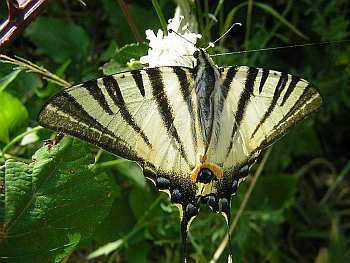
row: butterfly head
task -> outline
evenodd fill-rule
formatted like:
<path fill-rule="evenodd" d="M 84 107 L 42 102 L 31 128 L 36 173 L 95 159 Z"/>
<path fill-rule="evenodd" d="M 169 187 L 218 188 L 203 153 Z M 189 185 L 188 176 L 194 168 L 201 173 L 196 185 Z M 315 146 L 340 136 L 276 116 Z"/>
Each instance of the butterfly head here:
<path fill-rule="evenodd" d="M 193 54 L 193 56 L 196 60 L 197 62 L 197 66 L 195 67 L 204 67 L 206 66 L 217 67 L 213 60 L 210 57 L 206 50 L 207 49 L 202 48 L 198 48 Z"/>

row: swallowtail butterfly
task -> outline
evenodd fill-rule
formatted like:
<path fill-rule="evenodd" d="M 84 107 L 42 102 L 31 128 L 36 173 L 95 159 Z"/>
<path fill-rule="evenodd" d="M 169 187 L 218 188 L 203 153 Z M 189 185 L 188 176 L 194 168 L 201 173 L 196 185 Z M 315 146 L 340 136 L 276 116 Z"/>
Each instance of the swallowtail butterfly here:
<path fill-rule="evenodd" d="M 179 206 L 181 214 L 181 226 L 184 260 L 186 262 L 186 240 L 188 227 L 192 219 L 198 214 L 201 202 L 207 204 L 215 211 L 223 213 L 230 222 L 230 200 L 240 182 L 247 174 L 249 167 L 264 149 L 286 133 L 289 128 L 320 107 L 322 101 L 320 95 L 307 81 L 295 76 L 271 70 L 244 66 L 217 67 L 204 49 L 199 49 L 193 54 L 197 62 L 195 67 L 191 68 L 177 66 L 148 68 L 140 70 L 134 70 L 100 78 L 67 88 L 56 95 L 43 107 L 38 118 L 40 124 L 47 128 L 83 139 L 119 156 L 138 162 L 143 169 L 145 176 L 153 181 L 158 189 L 169 194 L 172 202 Z"/>

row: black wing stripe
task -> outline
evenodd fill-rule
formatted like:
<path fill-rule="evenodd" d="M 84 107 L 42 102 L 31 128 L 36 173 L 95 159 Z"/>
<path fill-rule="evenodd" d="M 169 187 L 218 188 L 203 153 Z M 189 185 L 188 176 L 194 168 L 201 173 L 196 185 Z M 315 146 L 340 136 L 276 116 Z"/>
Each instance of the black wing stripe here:
<path fill-rule="evenodd" d="M 60 93 L 60 94 L 53 98 L 49 105 L 40 113 L 39 120 L 45 127 L 71 135 L 80 138 L 103 148 L 110 152 L 128 159 L 144 163 L 144 160 L 138 156 L 136 152 L 129 148 L 124 140 L 120 138 L 98 122 L 84 110 L 84 108 L 76 101 L 74 97 L 64 91 Z M 51 106 L 57 111 L 46 108 Z M 77 120 L 73 122 L 71 119 Z"/>
<path fill-rule="evenodd" d="M 57 109 L 58 108 L 68 116 L 72 116 L 75 120 L 82 120 L 78 122 L 80 122 L 89 127 L 91 127 L 97 130 L 98 130 L 104 134 L 108 134 L 110 136 L 115 137 L 115 134 L 114 134 L 104 126 L 100 124 L 97 120 L 90 115 L 88 113 L 76 100 L 73 96 L 68 93 L 69 92 L 64 91 L 52 100 L 50 104 L 54 105 Z M 79 129 L 83 135 L 85 131 L 85 130 L 80 129 Z"/>
<path fill-rule="evenodd" d="M 317 94 L 316 90 L 312 88 L 310 84 L 308 84 L 305 88 L 302 94 L 292 107 L 290 109 L 286 115 L 280 120 L 278 124 L 275 125 L 274 129 L 276 129 L 277 128 L 289 118 L 304 105 L 316 94 Z"/>
<path fill-rule="evenodd" d="M 103 78 L 103 83 L 109 95 L 113 101 L 119 109 L 121 116 L 126 123 L 131 126 L 134 131 L 141 136 L 141 137 L 147 145 L 152 149 L 152 145 L 149 141 L 149 140 L 142 130 L 137 124 L 127 108 L 126 104 L 122 95 L 120 88 L 116 79 L 112 76 L 107 76 Z"/>
<path fill-rule="evenodd" d="M 276 105 L 281 93 L 285 87 L 288 80 L 288 75 L 285 73 L 281 73 L 279 80 L 275 89 L 273 97 L 271 102 L 267 110 L 264 114 L 263 118 L 261 119 L 259 123 L 256 127 L 254 131 L 251 136 L 251 139 L 255 135 L 259 128 L 266 120 L 271 114 L 273 111 Z"/>
<path fill-rule="evenodd" d="M 110 107 L 109 106 L 103 93 L 102 92 L 101 88 L 98 85 L 97 80 L 91 80 L 86 82 L 85 82 L 82 87 L 86 89 L 89 93 L 95 100 L 104 111 L 110 115 L 112 115 L 114 114 Z"/>
<path fill-rule="evenodd" d="M 195 147 L 197 147 L 197 136 L 195 126 L 195 116 L 192 103 L 191 96 L 190 84 L 187 77 L 185 70 L 180 67 L 172 67 L 174 72 L 179 80 L 181 93 L 185 102 L 186 102 L 189 114 L 191 118 L 192 129 L 191 127 L 192 135 L 192 137 Z"/>
<path fill-rule="evenodd" d="M 300 110 L 304 105 L 313 100 L 313 98 L 318 92 L 309 85 L 304 89 L 302 94 L 297 101 L 285 116 L 279 122 L 279 123 L 274 126 L 273 131 L 274 131 L 270 136 L 263 140 L 259 147 L 256 148 L 251 154 L 251 156 L 255 155 L 257 151 L 258 152 L 262 150 L 270 145 L 279 138 L 284 135 L 286 130 L 290 127 L 294 126 L 298 122 L 304 118 L 309 114 L 318 109 L 322 102 L 320 95 L 316 98 L 319 100 L 312 105 L 307 106 L 306 110 L 301 111 L 300 113 L 293 117 L 292 121 L 286 121 Z"/>
<path fill-rule="evenodd" d="M 222 88 L 223 99 L 219 105 L 219 112 L 222 113 L 226 99 L 229 93 L 231 86 L 232 81 L 235 76 L 237 72 L 237 67 L 230 67 L 227 71 L 226 77 L 225 78 L 223 82 L 223 90 Z"/>
<path fill-rule="evenodd" d="M 292 76 L 292 79 L 286 91 L 286 92 L 283 97 L 281 104 L 282 107 L 284 104 L 290 96 L 293 91 L 295 88 L 297 84 L 300 80 L 300 78 L 295 76 Z"/>
<path fill-rule="evenodd" d="M 262 91 L 264 86 L 269 75 L 269 70 L 267 69 L 262 69 L 262 74 L 259 86 L 259 95 Z"/>
<path fill-rule="evenodd" d="M 145 88 L 144 88 L 142 76 L 140 70 L 135 70 L 131 71 L 131 74 L 140 92 L 143 97 L 145 96 Z"/>
<path fill-rule="evenodd" d="M 235 114 L 235 123 L 232 130 L 231 134 L 230 141 L 226 154 L 226 158 L 227 158 L 232 148 L 235 135 L 239 127 L 244 115 L 249 100 L 252 95 L 254 88 L 255 81 L 258 73 L 258 69 L 256 68 L 250 67 L 248 70 L 247 74 L 247 78 L 245 82 L 245 86 L 240 96 L 236 113 Z"/>
<path fill-rule="evenodd" d="M 169 135 L 176 140 L 179 145 L 181 154 L 185 161 L 189 164 L 189 162 L 185 152 L 183 144 L 181 141 L 175 126 L 173 125 L 174 121 L 174 115 L 167 96 L 165 92 L 162 78 L 162 74 L 159 68 L 149 68 L 145 70 L 148 75 L 151 84 L 153 97 L 156 99 L 157 104 L 160 115 Z"/>

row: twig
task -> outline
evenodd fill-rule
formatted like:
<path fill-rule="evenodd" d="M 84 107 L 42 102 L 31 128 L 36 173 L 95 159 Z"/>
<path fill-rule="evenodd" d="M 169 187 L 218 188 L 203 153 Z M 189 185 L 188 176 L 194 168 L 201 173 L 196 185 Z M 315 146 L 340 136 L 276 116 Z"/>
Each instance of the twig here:
<path fill-rule="evenodd" d="M 249 199 L 258 179 L 260 176 L 265 166 L 267 160 L 270 154 L 272 148 L 270 147 L 265 154 L 257 170 L 256 171 L 247 191 L 237 213 L 234 218 L 231 226 L 229 232 L 231 236 L 233 232 L 234 231 L 241 216 L 247 204 Z M 210 263 L 216 263 L 218 259 L 219 259 L 227 244 L 229 240 L 227 233 L 224 238 L 215 252 L 211 260 L 210 259 Z"/>
<path fill-rule="evenodd" d="M 6 160 L 5 154 L 13 145 L 19 141 L 25 136 L 32 133 L 36 132 L 44 128 L 40 126 L 38 126 L 34 128 L 22 133 L 17 136 L 4 147 L 2 151 L 2 155 L 5 160 Z"/>
<path fill-rule="evenodd" d="M 49 0 L 7 0 L 8 10 L 8 17 L 0 26 L 0 51 L 2 51 L 6 46 L 10 44 L 18 33 L 24 30 L 27 25 L 40 14 L 41 14 L 48 4 Z"/>
<path fill-rule="evenodd" d="M 348 162 L 341 172 L 338 176 L 335 182 L 328 190 L 321 200 L 319 204 L 322 205 L 326 203 L 333 193 L 337 188 L 345 177 L 349 175 L 350 169 L 350 159 Z"/>
<path fill-rule="evenodd" d="M 20 69 L 31 72 L 37 74 L 38 74 L 43 78 L 51 82 L 63 87 L 67 87 L 71 85 L 71 84 L 58 76 L 52 73 L 44 68 L 37 65 L 30 61 L 20 57 L 16 56 L 12 58 L 8 56 L 0 54 L 0 63 L 5 63 L 12 64 L 18 66 L 18 69 Z"/>
<path fill-rule="evenodd" d="M 126 17 L 131 30 L 137 42 L 144 42 L 144 40 L 139 31 L 137 28 L 136 24 L 135 24 L 134 20 L 129 11 L 129 9 L 127 5 L 124 1 L 125 0 L 117 0 L 117 1 L 120 6 L 125 17 Z"/>

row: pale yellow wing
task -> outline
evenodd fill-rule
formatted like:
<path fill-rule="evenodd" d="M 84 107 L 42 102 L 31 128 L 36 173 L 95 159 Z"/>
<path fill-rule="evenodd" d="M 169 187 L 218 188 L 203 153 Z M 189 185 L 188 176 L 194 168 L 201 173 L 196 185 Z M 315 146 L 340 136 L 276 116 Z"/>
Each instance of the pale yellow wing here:
<path fill-rule="evenodd" d="M 243 66 L 224 68 L 221 77 L 224 100 L 222 112 L 220 116 L 220 130 L 217 141 L 210 145 L 209 158 L 211 162 L 217 163 L 222 165 L 225 171 L 237 170 L 247 163 L 254 161 L 261 151 L 286 133 L 289 128 L 320 107 L 322 101 L 318 92 L 306 81 L 298 77 L 288 74 L 275 71 Z"/>
<path fill-rule="evenodd" d="M 189 174 L 195 165 L 195 137 L 192 124 L 193 113 L 191 109 L 190 96 L 193 83 L 189 69 L 177 67 L 160 67 L 121 73 L 86 82 L 64 90 L 52 98 L 42 110 L 39 116 L 39 123 L 48 128 L 84 139 L 122 157 L 138 162 L 153 173 L 162 174 L 168 174 L 181 176 Z"/>

